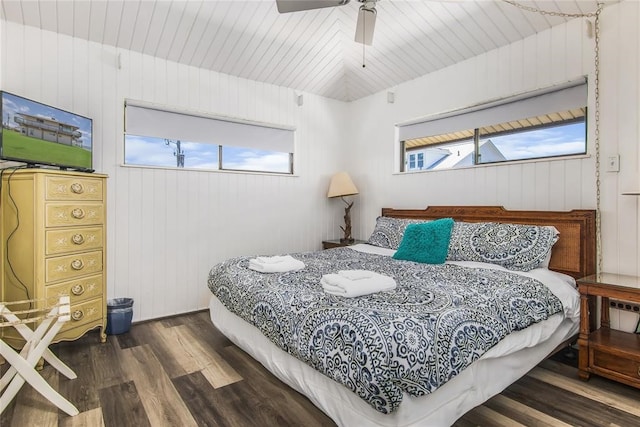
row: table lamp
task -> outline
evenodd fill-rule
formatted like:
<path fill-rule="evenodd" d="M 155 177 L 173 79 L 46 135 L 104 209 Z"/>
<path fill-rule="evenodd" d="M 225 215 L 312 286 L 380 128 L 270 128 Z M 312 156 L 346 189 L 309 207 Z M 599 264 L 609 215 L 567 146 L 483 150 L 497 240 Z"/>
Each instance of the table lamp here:
<path fill-rule="evenodd" d="M 350 211 L 353 205 L 353 201 L 347 202 L 344 198 L 345 196 L 356 195 L 359 193 L 356 187 L 350 177 L 346 172 L 339 172 L 332 176 L 329 187 L 327 197 L 330 198 L 340 197 L 345 204 L 345 213 L 344 217 L 345 225 L 340 227 L 344 233 L 344 237 L 340 239 L 340 242 L 349 244 L 355 242 L 351 234 L 351 224 Z"/>

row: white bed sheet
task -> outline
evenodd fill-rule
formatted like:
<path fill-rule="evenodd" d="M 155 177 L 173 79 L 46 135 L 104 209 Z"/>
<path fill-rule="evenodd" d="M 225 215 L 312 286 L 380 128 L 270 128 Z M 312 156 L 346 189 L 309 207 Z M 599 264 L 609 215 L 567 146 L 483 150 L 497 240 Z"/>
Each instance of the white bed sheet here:
<path fill-rule="evenodd" d="M 546 320 L 509 335 L 461 373 L 429 395 L 417 397 L 406 394 L 398 410 L 388 415 L 377 412 L 367 403 L 347 388 L 325 376 L 282 350 L 265 337 L 259 330 L 231 312 L 212 294 L 210 302 L 210 314 L 213 324 L 233 342 L 261 363 L 279 379 L 306 396 L 340 426 L 449 426 L 465 413 L 498 393 L 522 376 L 541 361 L 561 343 L 579 331 L 579 295 L 575 288 L 575 283 L 570 277 L 544 269 L 537 269 L 523 274 L 541 280 L 563 302 L 564 312 L 552 316 Z M 395 252 L 366 245 L 356 245 L 351 249 L 388 255 Z M 455 264 L 501 269 L 502 267 L 479 263 L 457 262 Z"/>

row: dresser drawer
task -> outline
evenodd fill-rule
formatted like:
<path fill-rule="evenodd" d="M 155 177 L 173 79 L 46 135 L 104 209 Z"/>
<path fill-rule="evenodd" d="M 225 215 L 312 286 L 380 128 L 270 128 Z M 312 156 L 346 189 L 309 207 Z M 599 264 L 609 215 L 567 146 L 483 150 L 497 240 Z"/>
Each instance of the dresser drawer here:
<path fill-rule="evenodd" d="M 95 203 L 47 203 L 45 206 L 45 227 L 69 226 L 92 225 L 101 225 L 105 223 L 104 205 L 100 202 Z"/>
<path fill-rule="evenodd" d="M 103 247 L 103 227 L 87 227 L 85 228 L 57 229 L 49 230 L 45 232 L 45 255 L 55 255 L 70 252 L 100 249 Z"/>
<path fill-rule="evenodd" d="M 100 272 L 103 270 L 103 251 L 93 251 L 93 252 L 48 258 L 45 261 L 45 281 L 49 283 L 61 280 L 70 279 Z"/>
<path fill-rule="evenodd" d="M 640 355 L 636 358 L 630 357 L 626 357 L 616 354 L 617 355 L 595 349 L 592 354 L 592 359 L 591 364 L 593 368 L 600 370 L 610 371 L 626 377 L 630 380 L 637 382 L 640 382 Z"/>
<path fill-rule="evenodd" d="M 56 300 L 61 296 L 70 296 L 71 304 L 73 305 L 82 301 L 102 296 L 103 292 L 103 274 L 93 276 L 74 280 L 45 287 L 45 297 L 47 301 Z"/>
<path fill-rule="evenodd" d="M 88 200 L 103 201 L 103 180 L 99 178 L 94 178 L 67 176 L 47 176 L 45 179 L 45 196 L 46 200 L 71 200 L 84 201 Z"/>
<path fill-rule="evenodd" d="M 61 329 L 61 332 L 56 336 L 58 337 L 65 331 L 83 325 L 101 320 L 103 318 L 104 308 L 103 298 L 98 298 L 77 304 L 71 304 L 70 313 L 71 321 L 66 322 Z"/>

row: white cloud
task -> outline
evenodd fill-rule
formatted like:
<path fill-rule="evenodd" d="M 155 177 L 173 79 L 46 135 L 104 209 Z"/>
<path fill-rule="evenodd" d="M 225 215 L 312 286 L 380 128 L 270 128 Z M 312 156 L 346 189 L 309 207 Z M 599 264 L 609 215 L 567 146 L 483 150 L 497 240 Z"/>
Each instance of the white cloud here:
<path fill-rule="evenodd" d="M 239 161 L 224 162 L 224 167 L 228 169 L 234 169 L 260 171 L 278 172 L 289 173 L 289 154 L 285 153 L 277 153 L 261 155 L 250 151 L 246 151 L 238 155 L 237 157 Z"/>
<path fill-rule="evenodd" d="M 141 165 L 162 166 L 176 166 L 176 161 L 171 148 L 157 142 L 145 138 L 127 135 L 125 138 L 125 163 Z"/>
<path fill-rule="evenodd" d="M 520 159 L 555 156 L 579 153 L 585 152 L 585 147 L 584 124 L 573 124 L 571 125 L 561 126 L 544 129 L 538 129 L 534 131 L 518 133 L 491 138 L 492 141 L 508 159 Z"/>

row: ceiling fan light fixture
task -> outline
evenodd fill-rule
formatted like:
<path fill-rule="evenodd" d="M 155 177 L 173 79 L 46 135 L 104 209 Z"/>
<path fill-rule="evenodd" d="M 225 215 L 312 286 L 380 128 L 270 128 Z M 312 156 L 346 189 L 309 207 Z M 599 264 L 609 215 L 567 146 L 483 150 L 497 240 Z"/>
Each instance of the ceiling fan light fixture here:
<path fill-rule="evenodd" d="M 355 40 L 356 42 L 368 45 L 372 45 L 374 31 L 377 14 L 375 7 L 375 2 L 365 2 L 359 9 L 356 29 Z"/>

